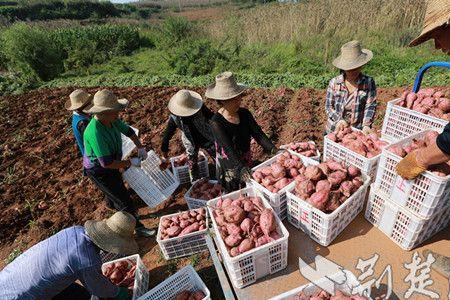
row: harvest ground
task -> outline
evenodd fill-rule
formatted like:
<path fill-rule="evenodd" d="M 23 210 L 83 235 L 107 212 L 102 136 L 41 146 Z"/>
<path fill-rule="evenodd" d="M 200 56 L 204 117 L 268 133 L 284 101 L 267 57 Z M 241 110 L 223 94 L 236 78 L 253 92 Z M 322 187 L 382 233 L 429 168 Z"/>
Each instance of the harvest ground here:
<path fill-rule="evenodd" d="M 15 96 L 6 96 L 0 99 L 0 132 L 1 161 L 0 172 L 0 199 L 0 268 L 4 267 L 10 253 L 23 251 L 65 227 L 83 223 L 92 218 L 100 219 L 108 216 L 113 212 L 106 208 L 102 195 L 81 172 L 81 160 L 75 145 L 70 126 L 70 115 L 64 110 L 63 105 L 72 88 L 37 90 Z M 323 110 L 325 91 L 312 89 L 294 90 L 280 88 L 275 90 L 259 89 L 250 89 L 245 96 L 244 105 L 251 110 L 262 127 L 277 146 L 292 141 L 313 140 L 321 144 L 325 115 Z M 141 138 L 147 146 L 159 150 L 162 135 L 168 115 L 166 104 L 179 87 L 130 87 L 128 88 L 112 88 L 117 94 L 130 100 L 130 107 L 123 115 L 123 119 L 140 130 Z M 211 261 L 206 253 L 168 262 L 164 260 L 154 238 L 139 241 L 144 262 L 150 270 L 150 286 L 153 287 L 178 269 L 189 263 L 194 265 L 211 290 L 217 290 L 217 279 Z M 139 206 L 139 212 L 146 226 L 157 228 L 160 216 L 188 209 L 183 197 L 188 187 L 183 186 L 176 191 L 173 198 L 155 209 L 150 209 L 133 193 L 133 198 Z M 376 123 L 376 128 L 381 128 L 386 102 L 400 94 L 403 88 L 378 89 L 379 106 Z M 183 150 L 175 137 L 171 143 L 171 155 L 180 154 Z M 260 148 L 254 144 L 254 152 L 257 159 L 261 161 L 266 158 Z M 37 205 L 42 200 L 48 205 L 48 209 L 40 210 Z M 205 90 L 198 87 L 197 91 L 203 94 Z M 95 92 L 96 88 L 88 88 L 89 92 Z M 207 104 L 216 109 L 214 103 Z"/>

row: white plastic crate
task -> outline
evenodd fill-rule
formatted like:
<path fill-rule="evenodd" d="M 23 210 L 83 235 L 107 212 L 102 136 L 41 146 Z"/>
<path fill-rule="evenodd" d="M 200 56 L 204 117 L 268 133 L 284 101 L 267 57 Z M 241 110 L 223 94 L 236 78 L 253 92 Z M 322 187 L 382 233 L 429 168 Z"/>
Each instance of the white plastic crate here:
<path fill-rule="evenodd" d="M 163 240 L 161 238 L 161 223 L 163 219 L 171 217 L 183 213 L 183 212 L 163 216 L 160 219 L 157 236 L 156 240 L 166 260 L 182 257 L 190 255 L 201 252 L 208 249 L 205 237 L 207 233 L 209 225 L 209 219 L 206 214 L 206 229 L 199 231 L 193 232 L 184 236 L 180 237 L 175 237 Z"/>
<path fill-rule="evenodd" d="M 171 165 L 173 173 L 180 183 L 181 184 L 191 183 L 191 178 L 189 172 L 189 167 L 186 163 L 185 165 L 176 167 L 175 164 L 176 159 L 180 157 L 182 155 L 170 158 Z M 199 156 L 204 157 L 204 161 L 198 161 L 199 171 L 199 176 L 200 178 L 205 177 L 209 177 L 208 159 L 206 155 L 201 151 L 199 151 Z"/>
<path fill-rule="evenodd" d="M 425 130 L 435 130 L 442 133 L 444 127 L 448 124 L 448 121 L 428 115 L 397 105 L 402 99 L 396 99 L 388 102 L 382 128 L 382 137 L 393 142 Z"/>
<path fill-rule="evenodd" d="M 449 203 L 450 195 L 450 176 L 442 177 L 436 175 L 428 171 L 422 173 L 415 180 L 405 180 L 398 175 L 395 168 L 402 158 L 391 152 L 389 148 L 393 146 L 404 146 L 410 143 L 414 138 L 418 139 L 422 139 L 428 131 L 424 131 L 401 140 L 384 149 L 380 161 L 375 183 L 375 187 L 388 196 L 391 200 L 395 204 L 406 208 L 415 214 L 423 218 L 427 218 Z"/>
<path fill-rule="evenodd" d="M 165 280 L 154 288 L 149 291 L 137 300 L 169 300 L 174 299 L 180 293 L 184 291 L 188 291 L 192 292 L 201 291 L 206 295 L 202 300 L 209 300 L 211 299 L 209 290 L 204 283 L 197 273 L 191 265 L 187 265 L 176 273 Z"/>
<path fill-rule="evenodd" d="M 134 284 L 132 300 L 136 300 L 148 290 L 149 278 L 149 273 L 138 254 L 137 254 L 107 262 L 102 265 L 102 272 L 109 265 L 116 262 L 123 261 L 131 261 L 137 264 L 135 275 L 135 279 Z M 99 300 L 98 296 L 91 296 L 91 300 Z"/>
<path fill-rule="evenodd" d="M 339 162 L 343 162 L 345 165 L 349 166 L 351 165 L 358 168 L 364 173 L 368 175 L 374 180 L 376 174 L 379 161 L 381 154 L 371 158 L 366 158 L 366 157 L 351 150 L 342 145 L 335 142 L 331 140 L 326 136 L 324 138 L 324 149 L 323 160 L 325 161 L 333 159 Z M 352 130 L 357 131 L 361 131 L 353 127 Z M 389 140 L 384 139 L 379 139 L 387 142 Z"/>
<path fill-rule="evenodd" d="M 363 209 L 365 199 L 370 182 L 370 178 L 363 173 L 362 176 L 364 184 L 333 212 L 328 214 L 316 208 L 309 203 L 301 199 L 293 193 L 296 182 L 289 184 L 287 192 L 288 220 L 292 225 L 308 234 L 315 241 L 324 246 L 328 246 Z M 303 162 L 305 166 L 312 165 L 318 165 L 319 163 L 311 159 L 303 158 Z"/>
<path fill-rule="evenodd" d="M 193 187 L 200 179 L 196 181 L 195 181 L 187 192 L 186 192 L 184 197 L 188 205 L 189 209 L 194 209 L 206 206 L 207 200 L 198 199 L 190 197 L 191 192 Z M 219 182 L 216 180 L 208 180 L 209 183 L 213 184 L 217 184 Z"/>
<path fill-rule="evenodd" d="M 152 149 L 148 154 L 148 158 L 141 163 L 141 167 L 129 167 L 122 175 L 124 179 L 129 185 L 148 206 L 152 208 L 155 207 L 170 197 L 179 185 L 178 181 L 172 173 L 168 170 L 162 170 L 159 168 L 161 161 Z"/>
<path fill-rule="evenodd" d="M 308 158 L 310 158 L 317 161 L 320 161 L 320 152 L 317 148 L 316 153 L 316 155 L 311 157 Z M 287 149 L 288 145 L 289 144 L 287 144 L 280 146 L 280 149 Z M 308 141 L 308 143 L 315 145 L 316 145 L 314 141 Z M 303 156 L 303 155 L 292 150 L 291 151 L 295 152 L 295 153 Z"/>
<path fill-rule="evenodd" d="M 335 289 L 343 292 L 351 296 L 352 290 L 361 285 L 353 273 L 347 270 L 342 270 L 344 271 L 320 279 L 315 283 L 319 284 L 328 283 L 330 279 L 335 282 Z M 291 290 L 282 294 L 269 299 L 270 300 L 297 300 L 296 295 L 303 291 L 306 296 L 311 296 L 320 288 L 313 283 L 310 283 Z"/>
<path fill-rule="evenodd" d="M 262 195 L 270 204 L 280 218 L 284 219 L 286 216 L 283 215 L 283 209 L 286 203 L 286 194 L 287 186 L 275 193 L 270 192 L 269 190 L 257 182 L 251 177 L 250 184 L 246 186 L 253 186 L 260 191 Z M 281 153 L 277 155 L 264 162 L 253 168 L 252 167 L 252 172 L 253 172 L 262 167 L 268 166 L 276 162 L 277 158 L 283 154 Z M 294 155 L 302 159 L 302 158 L 307 158 L 295 152 L 290 150 L 286 150 L 292 155 Z"/>
<path fill-rule="evenodd" d="M 237 199 L 241 196 L 253 197 L 257 196 L 261 197 L 264 207 L 269 208 L 271 207 L 267 200 L 264 199 L 259 191 L 253 187 L 249 187 L 236 191 L 208 201 L 208 208 L 212 221 L 214 233 L 214 237 L 228 274 L 234 287 L 238 288 L 242 288 L 255 282 L 259 279 L 267 275 L 275 273 L 283 269 L 287 266 L 288 247 L 288 241 L 289 233 L 279 218 L 274 213 L 280 238 L 277 240 L 256 248 L 234 257 L 230 257 L 226 246 L 221 236 L 212 213 L 217 201 L 221 198 Z"/>
<path fill-rule="evenodd" d="M 440 231 L 446 228 L 450 220 L 450 204 L 439 210 L 428 219 L 421 218 L 410 212 L 406 209 L 398 206 L 391 202 L 387 196 L 378 189 L 372 187 L 370 193 L 369 199 L 365 213 L 365 218 L 372 224 L 377 227 L 393 241 L 405 250 L 411 250 Z"/>
<path fill-rule="evenodd" d="M 122 144 L 122 159 L 126 159 L 132 152 L 136 147 L 133 141 L 125 135 L 121 134 Z M 131 126 L 130 126 L 134 131 L 137 136 L 139 134 L 139 130 Z"/>

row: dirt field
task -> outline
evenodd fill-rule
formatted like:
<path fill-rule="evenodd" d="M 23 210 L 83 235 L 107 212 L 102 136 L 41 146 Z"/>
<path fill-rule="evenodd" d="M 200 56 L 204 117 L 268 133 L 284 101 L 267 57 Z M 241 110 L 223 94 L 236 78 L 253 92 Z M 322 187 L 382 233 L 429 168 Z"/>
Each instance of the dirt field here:
<path fill-rule="evenodd" d="M 64 110 L 64 103 L 72 88 L 34 91 L 17 96 L 9 96 L 1 99 L 0 132 L 0 151 L 1 155 L 0 177 L 1 181 L 0 192 L 1 197 L 0 206 L 0 270 L 4 267 L 9 254 L 14 251 L 23 251 L 65 227 L 84 223 L 87 219 L 108 217 L 113 212 L 106 208 L 102 195 L 87 178 L 82 177 L 82 164 L 70 127 L 70 114 Z M 314 140 L 321 145 L 323 126 L 325 118 L 323 107 L 325 92 L 311 89 L 302 89 L 297 91 L 281 88 L 274 90 L 252 89 L 247 92 L 244 103 L 253 113 L 264 130 L 277 145 L 296 140 Z M 111 88 L 121 97 L 125 97 L 131 101 L 130 107 L 122 115 L 124 120 L 140 130 L 141 137 L 148 148 L 152 147 L 159 152 L 160 140 L 168 116 L 167 103 L 169 99 L 179 88 L 175 87 L 168 88 L 156 87 L 152 88 L 131 87 L 127 88 Z M 161 255 L 155 239 L 145 239 L 139 241 L 143 258 L 150 271 L 150 286 L 154 286 L 186 264 L 192 263 L 210 288 L 217 285 L 216 275 L 207 254 L 166 262 Z M 187 187 L 181 187 L 176 192 L 172 200 L 153 210 L 148 209 L 143 202 L 133 195 L 145 225 L 157 228 L 160 216 L 178 211 L 185 210 L 187 206 L 183 198 Z M 402 87 L 392 89 L 379 89 L 379 109 L 376 125 L 380 126 L 386 102 L 402 92 Z M 171 155 L 180 154 L 183 150 L 175 137 L 171 143 Z M 259 161 L 266 158 L 259 146 L 254 145 L 255 155 Z M 49 208 L 40 209 L 38 205 L 41 201 Z M 88 91 L 92 93 L 97 89 L 92 88 Z M 214 102 L 208 105 L 215 108 Z M 203 89 L 196 90 L 203 94 Z"/>

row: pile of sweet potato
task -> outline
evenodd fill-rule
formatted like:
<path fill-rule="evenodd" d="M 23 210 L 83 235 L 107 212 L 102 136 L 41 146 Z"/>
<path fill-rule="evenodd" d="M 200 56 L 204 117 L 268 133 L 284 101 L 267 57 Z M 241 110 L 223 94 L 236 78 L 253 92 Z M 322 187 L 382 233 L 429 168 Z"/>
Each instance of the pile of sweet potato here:
<path fill-rule="evenodd" d="M 255 181 L 259 183 L 271 192 L 276 193 L 285 187 L 293 181 L 296 176 L 298 176 L 300 170 L 303 166 L 301 159 L 295 155 L 291 155 L 287 150 L 281 154 L 277 156 L 276 162 L 268 166 L 262 167 L 257 169 L 253 172 L 252 176 Z"/>
<path fill-rule="evenodd" d="M 203 178 L 199 180 L 198 180 L 192 187 L 189 197 L 196 199 L 207 200 L 209 200 L 218 197 L 221 193 L 222 192 L 222 188 L 220 184 L 216 183 L 217 184 L 210 183 L 207 178 Z"/>
<path fill-rule="evenodd" d="M 204 293 L 201 291 L 192 292 L 188 291 L 183 291 L 177 295 L 174 299 L 175 300 L 201 300 L 205 298 L 206 297 Z"/>
<path fill-rule="evenodd" d="M 350 127 L 346 127 L 339 130 L 340 131 L 333 132 L 327 135 L 328 139 L 342 145 L 347 148 L 367 158 L 371 158 L 376 156 L 380 154 L 383 148 L 389 144 L 384 141 L 380 140 L 377 134 L 373 133 L 366 135 L 360 131 L 354 130 Z"/>
<path fill-rule="evenodd" d="M 399 146 L 393 146 L 388 148 L 389 151 L 401 157 L 404 157 L 411 152 L 419 149 L 424 148 L 432 144 L 436 143 L 436 139 L 439 134 L 435 131 L 430 131 L 425 135 L 424 139 L 414 139 L 409 143 L 403 147 Z M 429 171 L 438 176 L 445 177 L 450 175 L 450 162 L 446 162 L 448 163 L 443 163 L 435 165 L 429 166 Z"/>
<path fill-rule="evenodd" d="M 317 147 L 314 143 L 304 142 L 293 142 L 291 143 L 286 145 L 285 148 L 307 157 L 312 157 L 317 156 Z"/>
<path fill-rule="evenodd" d="M 304 292 L 303 291 L 293 297 L 294 300 L 367 300 L 367 298 L 359 295 L 348 296 L 343 292 L 339 290 L 336 290 L 334 296 L 323 290 L 319 289 L 317 289 L 312 295 L 308 295 Z"/>
<path fill-rule="evenodd" d="M 270 208 L 265 208 L 260 197 L 245 197 L 241 195 L 239 198 L 233 200 L 229 198 L 219 199 L 216 204 L 213 211 L 213 216 L 215 220 L 222 238 L 231 257 L 234 257 L 250 250 L 261 246 L 280 238 L 278 231 L 274 211 Z"/>
<path fill-rule="evenodd" d="M 437 91 L 432 88 L 420 89 L 417 93 L 408 91 L 404 91 L 400 98 L 402 100 L 397 104 L 400 106 L 442 119 L 450 121 L 450 95 L 446 94 L 441 91 Z"/>
<path fill-rule="evenodd" d="M 309 165 L 301 171 L 300 175 L 295 178 L 296 184 L 294 192 L 299 198 L 309 203 L 316 208 L 326 213 L 330 213 L 334 211 L 362 186 L 364 182 L 359 169 L 352 166 L 347 167 L 340 163 L 333 160 L 329 160 L 316 165 Z"/>
<path fill-rule="evenodd" d="M 176 158 L 173 162 L 174 166 L 177 167 L 184 166 L 186 165 L 188 161 L 188 157 L 187 154 L 183 153 L 183 154 L 177 157 Z M 203 161 L 206 159 L 204 155 L 199 154 L 198 157 L 198 162 Z"/>
<path fill-rule="evenodd" d="M 160 221 L 161 239 L 165 240 L 176 237 L 180 237 L 184 236 L 193 232 L 204 230 L 206 229 L 206 211 L 204 207 L 196 209 L 180 213 L 180 214 L 168 217 L 163 217 Z"/>
<path fill-rule="evenodd" d="M 132 294 L 134 286 L 135 279 L 136 265 L 133 261 L 129 260 L 122 261 L 114 262 L 107 265 L 103 271 L 103 275 L 107 277 L 114 285 L 121 287 L 127 287 L 130 294 Z"/>

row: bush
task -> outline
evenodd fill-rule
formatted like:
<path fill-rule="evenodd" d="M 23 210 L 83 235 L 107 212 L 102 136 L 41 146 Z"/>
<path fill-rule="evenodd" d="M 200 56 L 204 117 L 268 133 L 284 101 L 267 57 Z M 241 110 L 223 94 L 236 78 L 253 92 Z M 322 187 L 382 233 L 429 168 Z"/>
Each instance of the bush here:
<path fill-rule="evenodd" d="M 183 41 L 188 39 L 192 37 L 195 29 L 193 24 L 186 19 L 181 17 L 168 17 L 163 23 L 160 29 L 160 47 L 165 48 L 170 48 L 176 46 Z"/>

